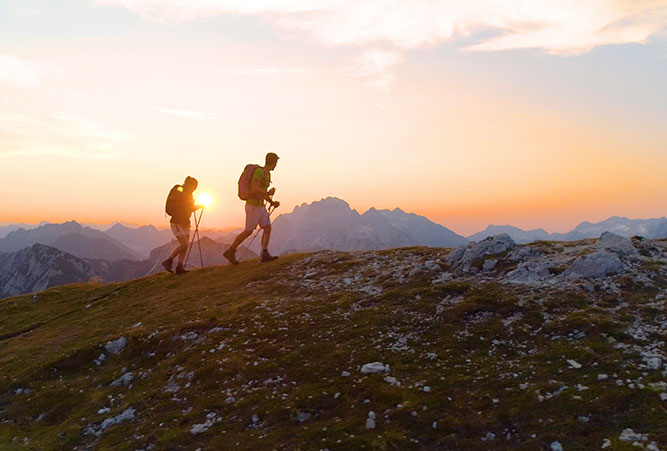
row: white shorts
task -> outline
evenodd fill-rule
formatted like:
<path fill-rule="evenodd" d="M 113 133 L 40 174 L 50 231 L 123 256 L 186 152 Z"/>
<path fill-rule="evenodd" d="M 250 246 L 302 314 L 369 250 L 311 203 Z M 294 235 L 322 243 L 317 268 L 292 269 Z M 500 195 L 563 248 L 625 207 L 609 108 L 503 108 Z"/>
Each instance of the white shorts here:
<path fill-rule="evenodd" d="M 189 239 L 190 228 L 188 226 L 174 223 L 171 223 L 171 228 L 172 232 L 177 239 L 182 236 L 186 237 L 186 239 Z"/>
<path fill-rule="evenodd" d="M 258 225 L 263 228 L 271 224 L 269 215 L 267 210 L 265 206 L 256 206 L 246 203 L 245 208 L 246 214 L 245 231 L 251 231 L 255 230 Z"/>

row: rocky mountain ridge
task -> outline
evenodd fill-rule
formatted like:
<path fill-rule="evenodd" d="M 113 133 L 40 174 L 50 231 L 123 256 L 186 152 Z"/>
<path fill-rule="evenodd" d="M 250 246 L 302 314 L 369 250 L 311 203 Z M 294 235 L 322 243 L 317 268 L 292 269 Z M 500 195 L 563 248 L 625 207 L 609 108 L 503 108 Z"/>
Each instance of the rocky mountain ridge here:
<path fill-rule="evenodd" d="M 627 239 L 608 233 L 595 240 L 518 245 L 505 235 L 453 249 L 413 248 L 351 252 L 327 251 L 284 257 L 269 264 L 246 263 L 192 272 L 181 277 L 159 274 L 127 283 L 70 285 L 0 302 L 0 442 L 37 448 L 224 449 L 445 449 L 666 449 L 667 441 L 665 406 L 667 402 L 667 240 Z"/>

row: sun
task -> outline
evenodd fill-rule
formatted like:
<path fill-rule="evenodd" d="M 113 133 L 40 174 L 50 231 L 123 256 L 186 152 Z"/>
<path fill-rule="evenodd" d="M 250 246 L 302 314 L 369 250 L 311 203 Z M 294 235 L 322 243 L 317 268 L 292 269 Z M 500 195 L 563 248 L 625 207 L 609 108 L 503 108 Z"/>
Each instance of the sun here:
<path fill-rule="evenodd" d="M 199 194 L 197 202 L 198 204 L 202 205 L 207 208 L 212 204 L 213 200 L 211 195 L 207 193 L 203 193 Z"/>

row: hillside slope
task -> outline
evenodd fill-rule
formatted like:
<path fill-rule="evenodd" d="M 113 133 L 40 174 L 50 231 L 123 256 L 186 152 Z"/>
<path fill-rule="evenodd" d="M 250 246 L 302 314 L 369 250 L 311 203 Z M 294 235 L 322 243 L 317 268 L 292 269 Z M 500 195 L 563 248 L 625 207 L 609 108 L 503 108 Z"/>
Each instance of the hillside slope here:
<path fill-rule="evenodd" d="M 667 449 L 667 374 L 666 359 L 667 241 L 629 240 L 614 236 L 574 243 L 540 243 L 518 247 L 505 235 L 454 250 L 415 248 L 347 253 L 330 251 L 285 257 L 266 265 L 253 262 L 194 271 L 179 277 L 163 273 L 131 282 L 104 285 L 84 284 L 57 287 L 37 295 L 9 298 L 0 302 L 0 448 L 33 449 L 332 449 L 559 449 L 598 449 L 606 443 L 613 449 Z"/>

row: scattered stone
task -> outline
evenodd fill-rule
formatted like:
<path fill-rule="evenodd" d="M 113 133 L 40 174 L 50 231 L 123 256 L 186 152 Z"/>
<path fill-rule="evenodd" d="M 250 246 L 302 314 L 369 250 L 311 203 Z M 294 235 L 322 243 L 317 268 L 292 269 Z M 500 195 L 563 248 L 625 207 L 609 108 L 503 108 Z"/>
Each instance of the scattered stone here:
<path fill-rule="evenodd" d="M 551 451 L 563 451 L 563 448 L 559 441 L 555 441 L 550 444 Z"/>
<path fill-rule="evenodd" d="M 582 368 L 582 365 L 575 361 L 570 359 L 568 359 L 567 362 L 571 367 L 575 369 L 578 369 Z"/>
<path fill-rule="evenodd" d="M 626 428 L 620 433 L 619 440 L 623 441 L 632 442 L 636 442 L 647 441 L 648 439 L 647 435 L 639 433 L 635 433 L 632 428 Z"/>
<path fill-rule="evenodd" d="M 225 404 L 232 404 L 236 403 L 236 399 L 232 396 L 230 396 L 225 399 Z"/>
<path fill-rule="evenodd" d="M 367 418 L 365 427 L 372 430 L 376 428 L 376 416 L 374 412 L 371 410 L 368 414 L 368 418 Z"/>
<path fill-rule="evenodd" d="M 352 374 L 350 372 L 346 371 L 342 371 L 341 376 L 344 377 L 348 377 Z"/>
<path fill-rule="evenodd" d="M 118 354 L 123 351 L 127 344 L 127 340 L 124 336 L 115 340 L 109 341 L 105 346 L 105 348 L 108 353 L 113 355 Z"/>
<path fill-rule="evenodd" d="M 399 386 L 402 384 L 397 379 L 391 376 L 385 376 L 383 380 L 388 383 L 395 386 Z"/>
<path fill-rule="evenodd" d="M 368 363 L 363 365 L 360 371 L 365 374 L 369 374 L 385 372 L 389 372 L 390 370 L 389 364 L 385 366 L 382 362 L 374 362 Z"/>
<path fill-rule="evenodd" d="M 427 393 L 431 392 L 431 390 L 430 386 L 424 386 L 422 390 Z"/>
<path fill-rule="evenodd" d="M 487 432 L 487 433 L 483 438 L 482 436 L 481 441 L 491 441 L 495 440 L 496 436 L 495 434 L 491 432 Z"/>
<path fill-rule="evenodd" d="M 608 379 L 608 375 L 606 374 L 599 374 L 598 373 L 597 378 L 600 382 L 602 380 L 606 380 Z"/>
<path fill-rule="evenodd" d="M 309 412 L 303 411 L 298 411 L 296 417 L 297 421 L 299 422 L 303 422 L 307 421 L 311 418 L 311 414 Z"/>
<path fill-rule="evenodd" d="M 120 377 L 112 382 L 111 382 L 110 386 L 118 387 L 122 385 L 123 386 L 128 386 L 134 379 L 134 375 L 130 372 L 126 372 Z"/>

